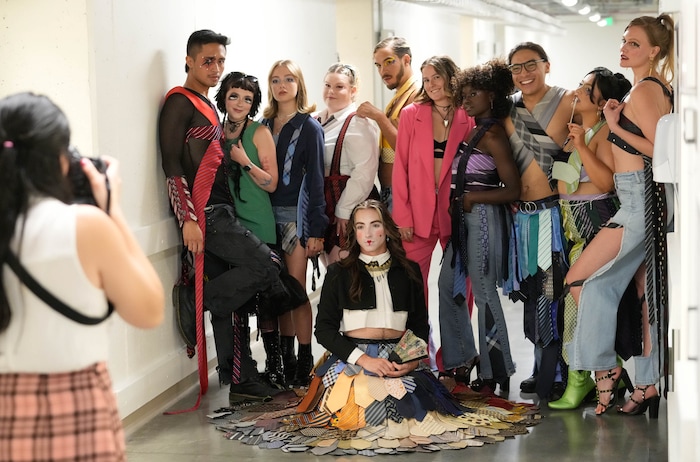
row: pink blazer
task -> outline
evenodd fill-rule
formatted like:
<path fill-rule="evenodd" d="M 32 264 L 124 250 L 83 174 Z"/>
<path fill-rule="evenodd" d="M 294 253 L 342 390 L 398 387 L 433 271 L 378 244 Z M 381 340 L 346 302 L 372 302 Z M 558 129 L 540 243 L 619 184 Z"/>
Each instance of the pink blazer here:
<path fill-rule="evenodd" d="M 399 227 L 413 227 L 415 235 L 425 238 L 429 237 L 434 216 L 437 212 L 439 227 L 439 238 L 444 249 L 451 235 L 451 218 L 448 212 L 451 180 L 451 166 L 458 147 L 465 137 L 475 126 L 473 119 L 460 107 L 455 110 L 447 142 L 439 179 L 437 196 L 435 190 L 434 173 L 434 144 L 432 124 L 432 105 L 424 103 L 412 103 L 402 110 L 399 121 L 392 180 L 393 208 L 392 216 Z"/>

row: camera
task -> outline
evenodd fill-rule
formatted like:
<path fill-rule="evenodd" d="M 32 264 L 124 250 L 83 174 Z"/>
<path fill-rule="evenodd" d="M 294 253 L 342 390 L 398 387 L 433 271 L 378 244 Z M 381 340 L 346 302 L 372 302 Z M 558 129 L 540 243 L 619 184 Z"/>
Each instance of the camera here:
<path fill-rule="evenodd" d="M 67 176 L 73 198 L 73 203 L 97 205 L 88 179 L 81 166 L 81 160 L 83 157 L 74 147 L 70 147 L 68 152 L 69 164 L 69 170 Z M 105 173 L 107 166 L 105 162 L 101 159 L 87 157 L 93 164 L 100 173 Z"/>

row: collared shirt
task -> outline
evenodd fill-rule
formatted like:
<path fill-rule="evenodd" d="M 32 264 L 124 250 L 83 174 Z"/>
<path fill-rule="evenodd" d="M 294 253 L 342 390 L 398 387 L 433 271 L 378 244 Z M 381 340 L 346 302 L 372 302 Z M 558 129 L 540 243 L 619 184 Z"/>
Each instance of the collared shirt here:
<path fill-rule="evenodd" d="M 377 175 L 379 156 L 379 129 L 376 123 L 370 119 L 354 116 L 348 126 L 343 142 L 340 160 L 340 174 L 350 176 L 335 209 L 335 216 L 342 219 L 349 219 L 354 206 L 367 198 L 371 191 Z M 327 108 L 318 114 L 325 134 L 324 160 L 325 176 L 329 176 L 333 156 L 340 131 L 348 116 L 357 110 L 355 103 L 351 104 L 337 113 L 330 114 Z"/>

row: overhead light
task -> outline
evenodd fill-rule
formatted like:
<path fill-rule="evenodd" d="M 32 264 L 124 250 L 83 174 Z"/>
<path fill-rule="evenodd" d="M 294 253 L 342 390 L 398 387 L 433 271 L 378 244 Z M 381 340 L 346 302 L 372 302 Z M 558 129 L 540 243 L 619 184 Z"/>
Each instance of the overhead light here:
<path fill-rule="evenodd" d="M 561 0 L 561 2 L 564 6 L 571 7 L 575 6 L 578 2 L 578 0 Z"/>
<path fill-rule="evenodd" d="M 577 12 L 581 15 L 586 15 L 591 12 L 591 8 L 589 5 L 585 5 Z"/>
<path fill-rule="evenodd" d="M 598 21 L 597 24 L 600 27 L 612 26 L 613 24 L 613 18 L 611 17 L 607 17 Z"/>
<path fill-rule="evenodd" d="M 589 17 L 589 20 L 592 22 L 597 22 L 602 19 L 601 18 L 600 14 L 596 13 Z"/>

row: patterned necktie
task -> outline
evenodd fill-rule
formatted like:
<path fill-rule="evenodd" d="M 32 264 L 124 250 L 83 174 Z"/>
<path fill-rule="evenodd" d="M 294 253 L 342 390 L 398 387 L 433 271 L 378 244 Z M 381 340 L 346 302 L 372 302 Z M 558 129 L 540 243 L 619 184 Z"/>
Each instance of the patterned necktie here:
<path fill-rule="evenodd" d="M 539 218 L 538 241 L 537 247 L 538 251 L 537 264 L 542 270 L 546 271 L 552 266 L 552 219 L 551 210 L 547 209 L 541 211 L 538 215 Z"/>
<path fill-rule="evenodd" d="M 294 154 L 296 146 L 301 130 L 301 128 L 297 128 L 293 133 L 287 149 L 283 166 L 283 181 L 284 185 L 289 185 L 290 181 L 292 164 Z"/>

